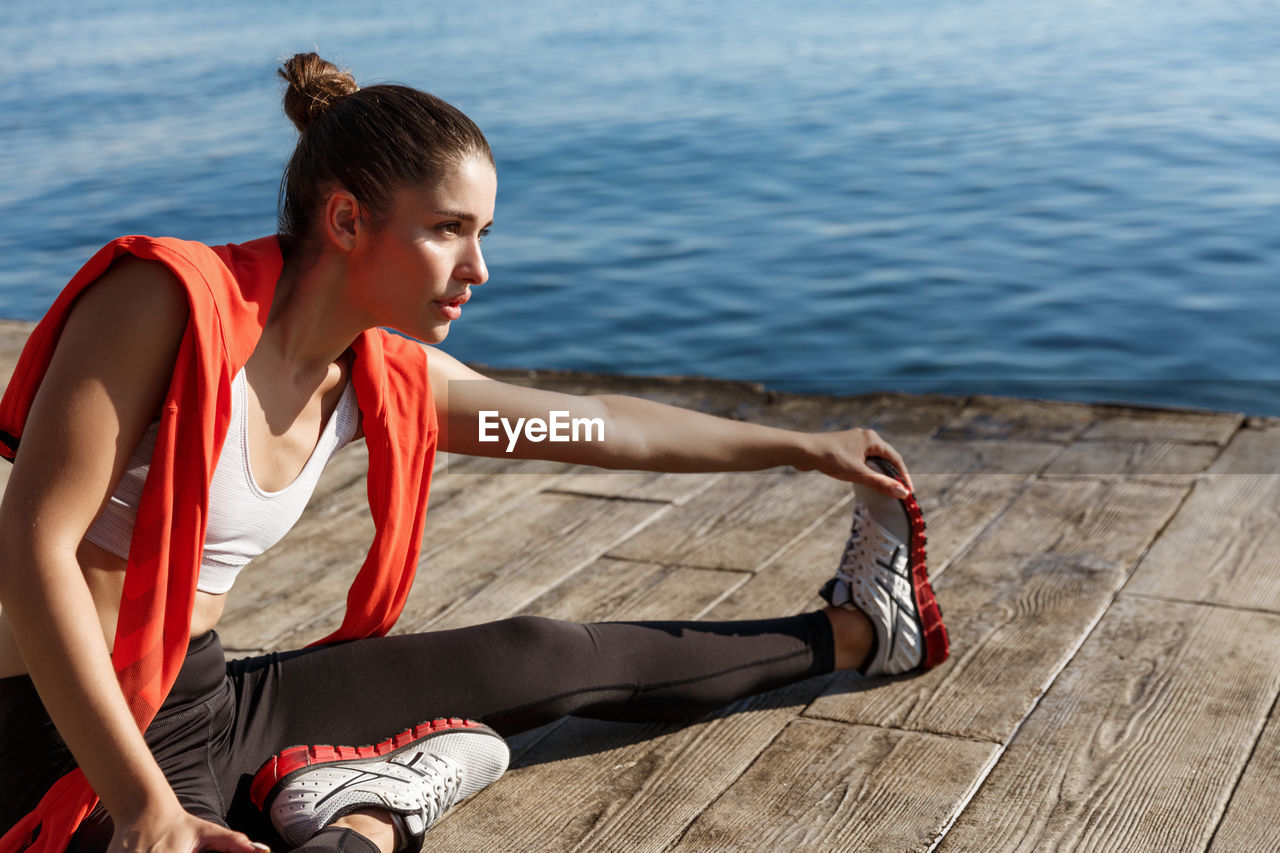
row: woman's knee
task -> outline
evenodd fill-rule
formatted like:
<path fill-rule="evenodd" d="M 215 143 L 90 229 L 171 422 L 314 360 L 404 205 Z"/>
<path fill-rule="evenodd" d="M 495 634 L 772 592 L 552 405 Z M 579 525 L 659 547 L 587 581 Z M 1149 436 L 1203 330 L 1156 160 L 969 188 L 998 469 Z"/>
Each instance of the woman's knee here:
<path fill-rule="evenodd" d="M 539 616 L 521 615 L 494 624 L 501 634 L 497 639 L 500 647 L 510 652 L 518 654 L 527 653 L 539 660 L 554 662 L 557 667 L 563 667 L 567 662 L 579 660 L 585 655 L 592 655 L 596 650 L 596 644 L 592 633 L 587 625 Z"/>

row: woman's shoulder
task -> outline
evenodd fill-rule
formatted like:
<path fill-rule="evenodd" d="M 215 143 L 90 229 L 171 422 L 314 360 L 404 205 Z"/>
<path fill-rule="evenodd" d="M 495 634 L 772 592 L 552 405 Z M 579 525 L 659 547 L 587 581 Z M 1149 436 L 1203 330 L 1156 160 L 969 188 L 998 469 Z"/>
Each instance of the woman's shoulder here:
<path fill-rule="evenodd" d="M 204 327 L 212 328 L 214 316 L 221 327 L 249 331 L 241 358 L 247 358 L 258 329 L 265 319 L 264 306 L 270 306 L 283 266 L 283 258 L 278 239 L 273 235 L 237 244 L 213 245 L 172 237 L 156 237 L 145 235 L 128 235 L 109 242 L 69 284 L 63 295 L 74 299 L 81 290 L 91 285 L 96 289 L 105 273 L 120 266 L 133 270 L 148 269 L 146 277 L 152 282 L 178 283 L 177 292 L 183 295 L 193 319 Z"/>
<path fill-rule="evenodd" d="M 130 329 L 140 324 L 159 330 L 167 328 L 180 329 L 185 322 L 188 302 L 176 274 L 171 267 L 157 260 L 132 254 L 119 256 L 81 297 L 75 311 L 94 315 L 101 325 Z"/>
<path fill-rule="evenodd" d="M 108 253 L 115 258 L 125 254 L 165 264 L 181 276 L 188 267 L 206 275 L 226 272 L 238 277 L 255 274 L 271 275 L 273 281 L 277 278 L 284 261 L 278 237 L 270 235 L 239 243 L 212 245 L 197 241 L 168 236 L 132 235 L 118 237 L 103 247 L 99 254 Z"/>

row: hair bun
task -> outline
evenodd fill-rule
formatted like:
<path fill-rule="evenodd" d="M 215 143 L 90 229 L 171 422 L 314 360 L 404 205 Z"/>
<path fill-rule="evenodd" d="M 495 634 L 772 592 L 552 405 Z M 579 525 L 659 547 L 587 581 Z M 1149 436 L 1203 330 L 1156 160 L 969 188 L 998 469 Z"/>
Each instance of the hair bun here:
<path fill-rule="evenodd" d="M 296 54 L 284 62 L 277 74 L 289 84 L 284 95 L 284 111 L 299 131 L 303 132 L 320 118 L 340 98 L 358 91 L 359 87 L 350 73 L 321 58 L 318 54 L 311 52 Z"/>

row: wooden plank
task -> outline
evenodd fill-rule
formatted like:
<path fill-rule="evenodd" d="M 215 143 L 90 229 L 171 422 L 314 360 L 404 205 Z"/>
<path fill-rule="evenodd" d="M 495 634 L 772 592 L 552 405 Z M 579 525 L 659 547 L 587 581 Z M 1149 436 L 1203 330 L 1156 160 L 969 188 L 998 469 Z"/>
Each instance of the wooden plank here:
<path fill-rule="evenodd" d="M 549 590 L 522 609 L 521 613 L 575 621 L 692 619 L 698 617 L 708 606 L 749 577 L 749 573 L 662 565 L 602 557 Z"/>
<path fill-rule="evenodd" d="M 879 405 L 868 425 L 879 433 L 902 453 L 911 445 L 936 433 L 946 424 L 958 417 L 967 403 L 967 398 L 941 395 L 914 395 L 882 393 L 874 395 Z"/>
<path fill-rule="evenodd" d="M 1029 474 L 987 473 L 991 471 L 1038 471 L 1060 448 L 1042 443 L 929 441 L 916 447 L 909 460 L 913 470 L 948 472 L 914 475 L 928 530 L 929 565 L 934 579 L 943 573 L 953 557 L 999 514 L 1028 481 Z M 833 574 L 849 532 L 852 492 L 842 502 L 828 511 L 816 527 L 784 549 L 777 558 L 713 608 L 707 617 L 717 619 L 764 618 L 822 606 L 816 590 Z"/>
<path fill-rule="evenodd" d="M 1237 433 L 1207 473 L 1211 475 L 1269 475 L 1280 474 L 1280 462 L 1275 453 L 1280 444 L 1280 419 L 1257 419 L 1257 426 L 1243 429 Z"/>
<path fill-rule="evenodd" d="M 586 567 L 555 585 L 521 609 L 519 613 L 573 621 L 603 621 L 629 601 L 660 582 L 674 568 L 658 564 L 601 557 Z"/>
<path fill-rule="evenodd" d="M 941 430 L 938 437 L 945 439 L 1011 439 L 1068 442 L 1080 435 L 1096 417 L 1093 407 L 1083 404 L 982 396 L 973 397 L 961 413 Z"/>
<path fill-rule="evenodd" d="M 1184 490 L 1161 486 L 1108 481 L 1056 480 L 1037 482 L 1024 491 L 934 585 L 945 612 L 952 645 L 952 658 L 937 668 L 909 678 L 887 680 L 879 690 L 861 690 L 857 675 L 841 675 L 807 713 L 818 717 L 1003 742 L 1049 684 L 1108 605 L 1144 549 L 1177 508 Z"/>
<path fill-rule="evenodd" d="M 1164 441 L 1081 441 L 1072 444 L 1059 455 L 1045 473 L 1045 477 L 1120 477 L 1151 482 L 1190 485 L 1190 478 L 1207 470 L 1221 451 L 1215 444 L 1189 444 Z"/>
<path fill-rule="evenodd" d="M 462 804 L 451 817 L 432 829 L 433 851 L 575 851 L 639 853 L 666 850 L 702 810 L 742 774 L 824 684 L 820 677 L 743 700 L 690 725 L 609 723 L 572 718 L 545 737 L 500 782 Z"/>
<path fill-rule="evenodd" d="M 848 397 L 844 396 L 789 394 L 771 392 L 763 400 L 747 403 L 737 409 L 733 416 L 746 421 L 802 431 L 825 431 L 864 427 L 873 428 L 900 450 L 933 434 L 945 423 L 958 415 L 966 402 L 966 398 L 932 395 L 873 394 Z"/>
<path fill-rule="evenodd" d="M 683 851 L 925 851 L 945 827 L 997 754 L 997 745 L 934 735 L 800 719 L 792 723 L 737 782 L 691 825 L 673 851 Z"/>
<path fill-rule="evenodd" d="M 1240 432 L 1208 473 L 1195 486 L 1185 505 L 1136 570 L 1125 590 L 1153 596 L 1280 611 L 1280 477 L 1275 474 L 1280 445 L 1280 426 Z"/>
<path fill-rule="evenodd" d="M 667 507 L 659 504 L 573 497 L 565 495 L 538 494 L 524 497 L 496 516 L 468 530 L 449 530 L 444 510 L 434 519 L 446 532 L 437 540 L 440 544 L 424 549 L 413 589 L 395 629 L 399 633 L 487 621 L 508 616 L 566 576 L 599 556 L 607 547 Z M 294 594 L 309 603 L 312 599 L 328 601 L 328 610 L 307 610 L 316 616 L 309 622 L 300 617 L 270 641 L 275 648 L 290 648 L 313 639 L 339 624 L 351 576 L 320 579 Z"/>
<path fill-rule="evenodd" d="M 1017 734 L 989 778 L 940 845 L 942 851 L 1002 850 L 1149 851 L 1203 850 L 1207 844 L 1280 686 L 1280 659 L 1273 652 L 1280 643 L 1280 617 L 1205 606 L 1121 597 Z"/>
<path fill-rule="evenodd" d="M 803 473 L 788 469 L 728 474 L 679 508 L 610 550 L 609 557 L 722 569 L 755 571 L 833 506 L 848 498 L 849 485 L 813 472 Z"/>
<path fill-rule="evenodd" d="M 846 501 L 830 509 L 813 529 L 787 546 L 765 570 L 751 574 L 747 580 L 709 610 L 704 618 L 722 620 L 769 618 L 820 608 L 824 604 L 817 593 L 822 584 L 834 573 L 844 543 L 849 533 L 852 493 Z"/>
<path fill-rule="evenodd" d="M 662 504 L 540 493 L 526 499 L 463 537 L 425 552 L 419 566 L 419 576 L 396 630 L 408 631 L 457 627 L 511 616 L 558 583 L 591 563 L 617 542 L 669 511 L 670 507 Z"/>
<path fill-rule="evenodd" d="M 1013 498 L 1033 476 L 1045 468 L 1062 448 L 1048 443 L 1004 441 L 997 442 L 933 440 L 914 446 L 908 460 L 926 522 L 928 541 L 928 564 L 932 573 L 940 574 L 950 562 Z"/>
<path fill-rule="evenodd" d="M 1275 783 L 1280 777 L 1280 718 L 1273 707 L 1272 715 L 1257 744 L 1222 821 L 1217 828 L 1210 850 L 1214 853 L 1249 853 L 1266 850 L 1280 850 L 1280 822 L 1274 818 L 1280 814 L 1280 787 Z M 1274 649 L 1267 653 L 1274 658 Z"/>
<path fill-rule="evenodd" d="M 720 472 L 677 474 L 649 472 L 611 471 L 600 469 L 583 470 L 579 468 L 553 487 L 555 491 L 568 493 L 637 499 L 665 501 L 680 505 L 712 485 L 723 476 Z"/>
<path fill-rule="evenodd" d="M 1226 444 L 1243 423 L 1245 417 L 1239 413 L 1153 409 L 1143 409 L 1120 406 L 1096 406 L 1096 419 L 1080 437 L 1083 440 L 1098 441 L 1145 442 L 1159 441 L 1193 443 L 1205 442 L 1221 446 Z"/>
<path fill-rule="evenodd" d="M 835 397 L 827 395 L 783 394 L 775 392 L 740 406 L 735 412 L 736 419 L 787 429 L 810 431 L 838 430 L 866 426 L 874 412 L 883 406 L 877 401 L 863 397 Z"/>

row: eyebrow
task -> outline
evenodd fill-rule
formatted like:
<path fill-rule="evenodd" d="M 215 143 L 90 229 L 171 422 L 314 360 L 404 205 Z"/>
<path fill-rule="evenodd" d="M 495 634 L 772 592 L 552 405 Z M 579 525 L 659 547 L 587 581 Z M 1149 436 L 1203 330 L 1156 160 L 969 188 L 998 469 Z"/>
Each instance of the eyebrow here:
<path fill-rule="evenodd" d="M 451 209 L 438 209 L 434 211 L 437 215 L 458 219 L 470 223 L 474 223 L 478 220 L 474 214 L 463 211 Z M 485 228 L 492 227 L 492 220 Z"/>

